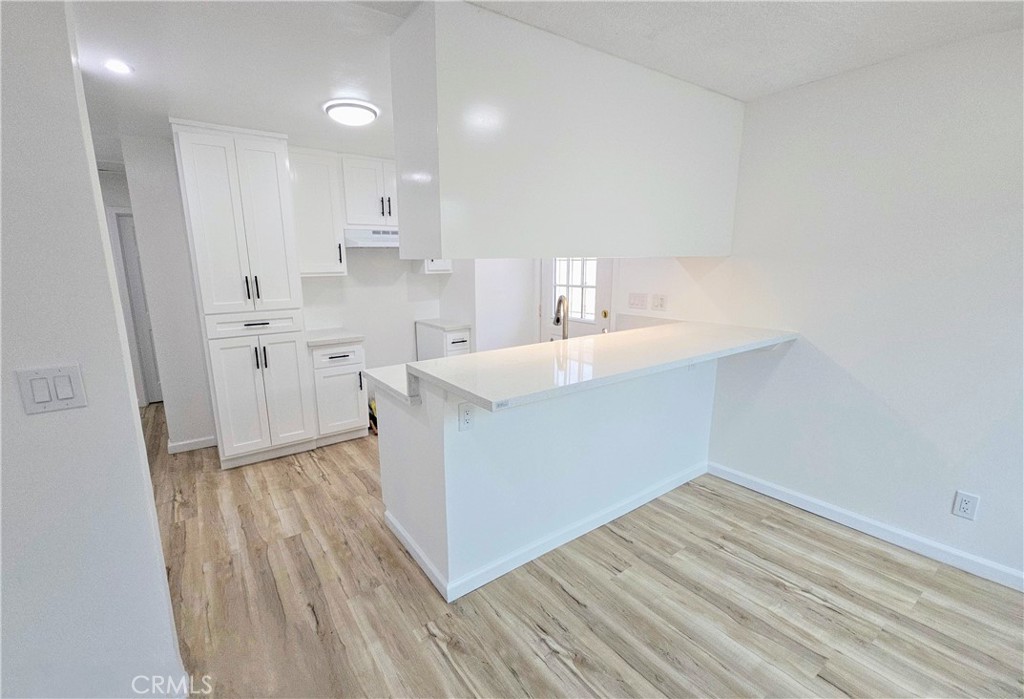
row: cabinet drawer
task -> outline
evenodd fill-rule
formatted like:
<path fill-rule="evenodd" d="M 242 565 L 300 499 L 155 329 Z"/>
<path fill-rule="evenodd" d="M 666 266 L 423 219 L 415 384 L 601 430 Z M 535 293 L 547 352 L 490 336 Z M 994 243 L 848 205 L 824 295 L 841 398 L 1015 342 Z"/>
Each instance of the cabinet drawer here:
<path fill-rule="evenodd" d="M 467 350 L 471 349 L 471 332 L 468 330 L 461 331 L 447 332 L 445 335 L 445 344 L 447 353 L 463 349 Z"/>
<path fill-rule="evenodd" d="M 295 309 L 280 311 L 260 311 L 248 313 L 228 314 L 213 316 L 205 316 L 207 335 L 208 340 L 273 333 L 301 331 L 303 327 L 302 310 Z"/>
<path fill-rule="evenodd" d="M 313 369 L 321 369 L 339 366 L 362 365 L 364 361 L 363 347 L 355 345 L 337 345 L 333 346 L 320 347 L 313 350 Z"/>

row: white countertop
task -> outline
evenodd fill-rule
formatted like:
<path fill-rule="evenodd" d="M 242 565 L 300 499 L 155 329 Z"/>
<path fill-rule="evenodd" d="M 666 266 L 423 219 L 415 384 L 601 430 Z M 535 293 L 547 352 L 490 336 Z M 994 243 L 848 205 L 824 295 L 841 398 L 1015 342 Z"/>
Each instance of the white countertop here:
<path fill-rule="evenodd" d="M 400 377 L 403 366 L 411 377 L 435 384 L 489 411 L 495 411 L 550 398 L 569 392 L 587 389 L 792 341 L 799 336 L 794 332 L 695 322 L 680 322 L 653 327 L 570 339 L 423 361 L 386 368 L 392 377 Z M 408 381 L 400 384 L 405 395 L 410 394 Z"/>
<path fill-rule="evenodd" d="M 425 325 L 439 329 L 446 332 L 469 329 L 473 326 L 471 322 L 448 319 L 424 319 L 415 321 L 416 323 Z"/>
<path fill-rule="evenodd" d="M 306 330 L 306 339 L 308 347 L 313 347 L 357 342 L 361 342 L 365 340 L 365 336 L 344 328 L 321 328 L 321 329 Z"/>
<path fill-rule="evenodd" d="M 386 392 L 396 399 L 411 405 L 417 405 L 421 402 L 419 395 L 411 395 L 409 389 L 409 377 L 406 364 L 401 364 L 375 368 L 363 371 L 363 375 L 370 380 L 371 385 Z"/>

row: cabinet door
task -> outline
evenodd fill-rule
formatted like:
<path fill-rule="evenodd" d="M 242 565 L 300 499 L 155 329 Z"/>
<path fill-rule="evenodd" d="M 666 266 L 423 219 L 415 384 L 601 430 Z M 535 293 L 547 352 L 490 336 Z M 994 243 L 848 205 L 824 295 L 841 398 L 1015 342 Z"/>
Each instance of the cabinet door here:
<path fill-rule="evenodd" d="M 185 192 L 185 202 L 204 314 L 248 311 L 254 309 L 254 296 L 248 284 L 252 284 L 240 194 L 234 139 L 229 135 L 205 134 L 182 132 L 177 134 L 180 172 Z"/>
<path fill-rule="evenodd" d="M 301 290 L 295 241 L 292 202 L 287 163 L 287 148 L 284 140 L 240 137 L 235 138 L 243 215 L 257 310 L 277 310 L 301 307 Z"/>
<path fill-rule="evenodd" d="M 386 220 L 386 204 L 385 199 L 383 165 L 382 161 L 375 159 L 350 157 L 346 156 L 343 160 L 343 171 L 346 215 L 349 225 L 384 225 Z"/>
<path fill-rule="evenodd" d="M 264 365 L 263 373 L 272 444 L 279 445 L 316 437 L 315 403 L 312 368 L 303 332 L 260 335 L 259 342 Z"/>
<path fill-rule="evenodd" d="M 365 383 L 360 380 L 360 367 L 339 367 L 316 370 L 316 394 L 320 436 L 366 427 L 368 423 L 368 410 Z"/>
<path fill-rule="evenodd" d="M 344 212 L 341 199 L 341 185 L 338 171 L 340 158 L 332 153 L 299 149 L 289 149 L 289 161 L 294 210 L 295 232 L 299 258 L 300 273 L 312 275 L 347 275 L 347 256 L 344 246 Z"/>
<path fill-rule="evenodd" d="M 223 458 L 268 448 L 272 445 L 267 409 L 267 402 L 261 365 L 261 360 L 258 356 L 258 339 L 253 337 L 213 340 L 209 342 L 211 364 L 219 429 L 219 447 Z"/>
<path fill-rule="evenodd" d="M 389 226 L 398 227 L 398 212 L 397 179 L 395 161 L 384 161 L 382 165 L 383 171 L 385 202 L 386 203 L 385 210 L 386 214 L 385 223 Z"/>

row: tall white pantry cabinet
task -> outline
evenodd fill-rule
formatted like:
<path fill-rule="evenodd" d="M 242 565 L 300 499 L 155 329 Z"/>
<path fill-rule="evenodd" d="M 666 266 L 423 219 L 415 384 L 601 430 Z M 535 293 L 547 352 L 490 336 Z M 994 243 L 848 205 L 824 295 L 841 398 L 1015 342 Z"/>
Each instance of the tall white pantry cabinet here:
<path fill-rule="evenodd" d="M 209 378 L 216 419 L 217 439 L 222 467 L 229 468 L 318 447 L 318 424 L 313 369 L 303 327 L 301 286 L 286 136 L 172 120 L 198 303 L 204 317 L 203 328 Z"/>

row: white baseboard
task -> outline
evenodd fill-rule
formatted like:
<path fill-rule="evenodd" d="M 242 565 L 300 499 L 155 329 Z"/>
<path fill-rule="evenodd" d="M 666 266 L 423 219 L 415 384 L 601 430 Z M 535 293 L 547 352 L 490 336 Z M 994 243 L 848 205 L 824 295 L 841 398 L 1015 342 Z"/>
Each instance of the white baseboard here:
<path fill-rule="evenodd" d="M 447 578 L 434 564 L 405 529 L 390 512 L 385 511 L 385 522 L 388 527 L 396 536 L 441 594 L 448 602 L 452 601 L 447 592 L 448 588 Z"/>
<path fill-rule="evenodd" d="M 700 463 L 595 514 L 571 524 L 541 539 L 514 551 L 447 584 L 445 598 L 450 602 L 526 563 L 645 504 L 707 472 L 707 464 Z"/>
<path fill-rule="evenodd" d="M 885 541 L 984 578 L 1017 590 L 1024 590 L 1024 571 L 1015 570 L 1007 566 L 951 547 L 947 545 L 883 523 L 831 504 L 713 462 L 707 467 L 710 474 Z"/>
<path fill-rule="evenodd" d="M 167 446 L 167 450 L 169 454 L 173 454 L 214 446 L 218 444 L 215 436 L 211 436 L 203 438 L 173 442 L 169 440 Z"/>

